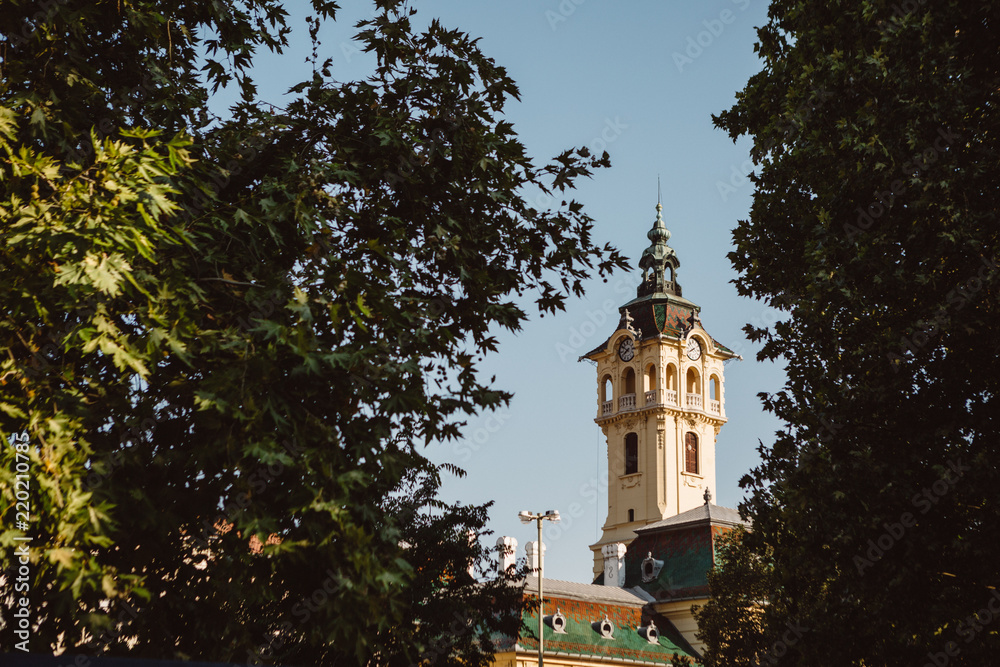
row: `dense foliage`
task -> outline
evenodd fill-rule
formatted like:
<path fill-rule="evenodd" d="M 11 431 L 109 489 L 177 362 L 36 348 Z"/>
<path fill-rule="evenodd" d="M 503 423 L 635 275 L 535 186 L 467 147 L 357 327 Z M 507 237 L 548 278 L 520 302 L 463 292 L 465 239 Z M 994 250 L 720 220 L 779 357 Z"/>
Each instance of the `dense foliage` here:
<path fill-rule="evenodd" d="M 0 435 L 28 443 L 2 448 L 0 482 L 4 513 L 0 565 L 17 568 L 18 538 L 30 537 L 31 649 L 253 662 L 407 664 L 420 658 L 442 664 L 484 665 L 491 631 L 511 631 L 520 591 L 504 582 L 475 583 L 467 568 L 485 568 L 487 555 L 469 533 L 484 528 L 485 507 L 446 507 L 434 499 L 441 472 L 421 455 L 422 446 L 457 436 L 463 416 L 504 404 L 510 397 L 477 373 L 477 361 L 495 347 L 495 327 L 517 329 L 526 316 L 512 296 L 533 291 L 542 312 L 559 309 L 586 277 L 624 264 L 616 250 L 590 240 L 591 220 L 573 200 L 553 210 L 535 210 L 523 197 L 542 191 L 557 196 L 608 158 L 568 151 L 546 166 L 534 166 L 501 113 L 516 84 L 467 35 L 434 22 L 421 24 L 404 2 L 380 0 L 372 18 L 357 25 L 359 47 L 377 57 L 377 68 L 368 79 L 341 83 L 316 38 L 338 7 L 314 0 L 312 77 L 294 86 L 282 109 L 260 99 L 251 76 L 254 55 L 286 47 L 291 23 L 278 0 L 236 2 L 4 0 L 0 18 L 0 306 Z M 224 118 L 211 114 L 208 97 L 225 85 L 239 87 L 240 100 Z M 31 520 L 17 524 L 15 477 L 19 464 L 27 470 Z M 10 610 L 18 601 L 9 577 L 1 597 Z"/>
<path fill-rule="evenodd" d="M 995 335 L 1000 321 L 1000 227 L 997 222 L 1000 151 L 1000 19 L 994 3 L 951 0 L 836 2 L 773 0 L 757 46 L 764 65 L 716 122 L 733 136 L 752 136 L 756 191 L 749 220 L 737 225 L 732 261 L 739 273 L 738 290 L 787 311 L 786 320 L 750 334 L 764 345 L 759 358 L 784 361 L 788 379 L 782 391 L 764 397 L 764 406 L 788 424 L 762 452 L 763 463 L 743 481 L 752 493 L 744 507 L 753 523 L 744 548 L 759 558 L 772 557 L 774 578 L 762 647 L 771 647 L 789 625 L 808 628 L 779 659 L 787 665 L 990 664 L 1000 647 L 1000 575 L 995 552 L 1000 526 L 1000 339 Z M 715 639 L 739 630 L 739 609 L 732 605 L 706 636 Z M 723 640 L 713 639 L 718 664 L 727 664 Z"/>
<path fill-rule="evenodd" d="M 780 610 L 770 603 L 774 580 L 771 554 L 762 556 L 747 548 L 747 532 L 742 526 L 718 538 L 714 568 L 708 574 L 708 582 L 712 592 L 711 602 L 694 610 L 701 639 L 706 643 L 702 664 L 711 666 L 722 665 L 729 667 L 755 667 L 759 664 L 768 664 L 768 658 L 777 658 L 787 652 L 778 633 L 771 632 L 769 619 L 780 617 Z M 797 638 L 794 634 L 789 637 L 793 645 Z M 772 634 L 780 638 L 772 640 Z"/>

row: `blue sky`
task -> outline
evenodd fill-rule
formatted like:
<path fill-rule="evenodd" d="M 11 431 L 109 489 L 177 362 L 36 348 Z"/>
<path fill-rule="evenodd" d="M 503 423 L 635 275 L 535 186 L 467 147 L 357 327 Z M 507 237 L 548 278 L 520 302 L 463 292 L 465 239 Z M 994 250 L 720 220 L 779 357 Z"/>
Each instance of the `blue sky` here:
<path fill-rule="evenodd" d="M 731 229 L 748 214 L 753 189 L 747 180 L 749 140 L 734 143 L 712 124 L 711 115 L 731 106 L 735 94 L 760 67 L 753 50 L 754 28 L 766 22 L 765 0 L 690 0 L 610 2 L 599 0 L 422 0 L 413 3 L 423 21 L 433 18 L 482 38 L 481 49 L 507 69 L 520 88 L 522 101 L 509 103 L 507 117 L 538 164 L 570 147 L 583 145 L 610 152 L 613 167 L 580 184 L 575 196 L 596 221 L 595 240 L 615 244 L 635 262 L 648 243 L 645 235 L 655 218 L 658 174 L 661 180 L 665 220 L 682 265 L 677 275 L 685 296 L 701 306 L 704 326 L 715 338 L 745 357 L 726 366 L 726 409 L 729 421 L 718 437 L 716 503 L 735 507 L 743 495 L 737 481 L 755 464 L 758 439 L 770 443 L 779 422 L 763 412 L 757 393 L 779 389 L 784 379 L 780 366 L 755 361 L 756 350 L 740 331 L 746 322 L 773 323 L 777 313 L 761 304 L 737 296 L 727 255 L 732 249 Z M 520 557 L 535 528 L 518 522 L 517 511 L 557 509 L 565 516 L 560 526 L 546 525 L 546 576 L 586 582 L 591 572 L 591 551 L 606 515 L 606 456 L 603 436 L 593 421 L 597 407 L 595 368 L 576 358 L 605 340 L 617 321 L 617 307 L 634 296 L 636 271 L 589 284 L 586 298 L 570 300 L 567 311 L 554 317 L 533 318 L 518 335 L 501 334 L 501 349 L 482 369 L 515 395 L 509 410 L 471 418 L 463 441 L 438 445 L 429 452 L 433 460 L 454 462 L 467 470 L 467 478 L 448 480 L 442 494 L 447 500 L 477 503 L 493 500 L 490 544 L 501 534 L 518 539 Z M 350 42 L 353 22 L 371 11 L 368 3 L 345 2 L 341 21 L 325 30 L 320 56 L 333 58 L 336 79 L 362 78 L 372 62 Z M 277 103 L 309 48 L 303 21 L 296 19 L 297 40 L 286 56 L 262 58 L 256 72 L 263 92 Z"/>

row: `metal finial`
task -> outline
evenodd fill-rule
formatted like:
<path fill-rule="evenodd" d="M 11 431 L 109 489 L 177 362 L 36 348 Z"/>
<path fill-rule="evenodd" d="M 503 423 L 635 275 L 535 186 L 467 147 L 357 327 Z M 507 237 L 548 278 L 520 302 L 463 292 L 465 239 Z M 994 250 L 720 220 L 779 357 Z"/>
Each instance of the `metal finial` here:
<path fill-rule="evenodd" d="M 657 201 L 659 206 L 660 205 L 662 200 L 661 193 L 660 175 L 658 173 L 658 196 Z"/>
<path fill-rule="evenodd" d="M 707 486 L 706 488 L 703 496 L 706 505 L 710 504 L 711 499 L 712 495 L 709 488 Z"/>

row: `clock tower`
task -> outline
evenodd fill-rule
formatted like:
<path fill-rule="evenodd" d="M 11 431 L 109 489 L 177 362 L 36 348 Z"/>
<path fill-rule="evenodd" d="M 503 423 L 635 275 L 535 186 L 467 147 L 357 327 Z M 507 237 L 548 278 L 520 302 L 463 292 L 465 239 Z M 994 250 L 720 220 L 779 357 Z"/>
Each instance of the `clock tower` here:
<path fill-rule="evenodd" d="M 662 204 L 656 204 L 657 218 L 647 235 L 651 243 L 638 262 L 643 277 L 635 298 L 621 306 L 618 326 L 605 343 L 581 357 L 596 363 L 598 384 L 598 408 L 595 420 L 605 435 L 608 454 L 608 512 L 601 539 L 593 545 L 595 578 L 604 571 L 603 547 L 633 541 L 637 529 L 703 505 L 706 492 L 715 489 L 715 439 L 725 420 L 723 363 L 738 355 L 714 340 L 702 326 L 699 306 L 684 298 L 676 274 L 681 262 L 667 242 L 671 236 L 662 218 Z"/>

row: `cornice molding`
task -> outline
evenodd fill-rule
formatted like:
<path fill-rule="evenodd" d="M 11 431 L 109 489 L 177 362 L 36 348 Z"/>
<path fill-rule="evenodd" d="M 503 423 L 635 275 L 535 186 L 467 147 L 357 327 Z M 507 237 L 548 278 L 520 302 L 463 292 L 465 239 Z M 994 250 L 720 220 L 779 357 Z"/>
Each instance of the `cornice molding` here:
<path fill-rule="evenodd" d="M 658 421 L 670 417 L 696 421 L 698 423 L 710 425 L 719 430 L 726 423 L 726 419 L 699 411 L 687 410 L 677 407 L 659 404 L 651 406 L 624 411 L 620 411 L 608 416 L 597 417 L 593 420 L 603 429 L 613 425 L 617 426 L 619 422 L 642 417 L 646 419 L 655 416 Z"/>

